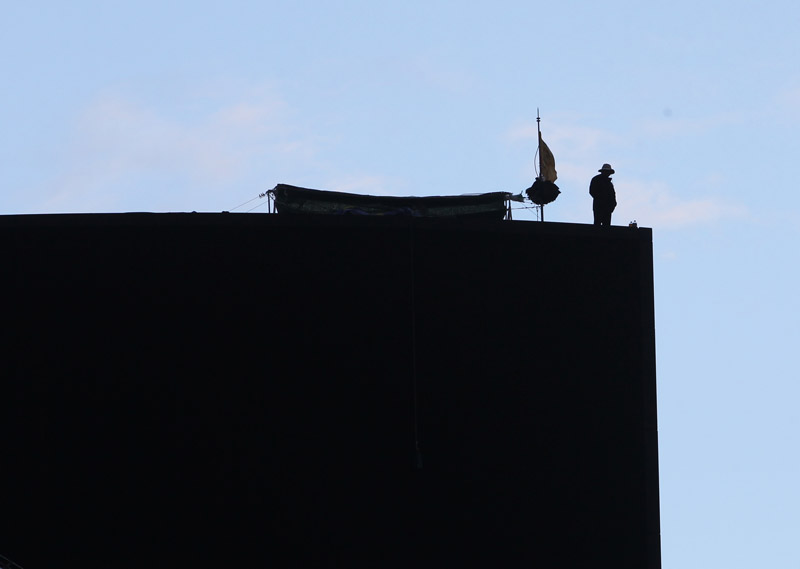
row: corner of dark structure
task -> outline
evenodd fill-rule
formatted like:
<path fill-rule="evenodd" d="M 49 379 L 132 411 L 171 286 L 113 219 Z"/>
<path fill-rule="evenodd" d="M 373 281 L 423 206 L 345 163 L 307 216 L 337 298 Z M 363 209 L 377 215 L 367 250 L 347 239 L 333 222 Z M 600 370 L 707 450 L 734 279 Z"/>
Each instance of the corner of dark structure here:
<path fill-rule="evenodd" d="M 599 567 L 640 569 L 660 567 L 652 238 L 651 230 L 549 223 L 393 218 L 199 214 L 0 216 L 4 274 L 2 414 L 0 552 L 23 567 L 212 567 L 240 565 L 274 567 Z"/>

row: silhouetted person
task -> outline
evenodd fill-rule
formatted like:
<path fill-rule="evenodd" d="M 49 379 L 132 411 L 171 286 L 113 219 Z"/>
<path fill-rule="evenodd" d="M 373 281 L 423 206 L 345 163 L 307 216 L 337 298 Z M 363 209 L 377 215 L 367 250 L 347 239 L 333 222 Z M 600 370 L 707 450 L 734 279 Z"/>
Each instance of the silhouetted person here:
<path fill-rule="evenodd" d="M 600 173 L 592 178 L 590 185 L 589 192 L 593 198 L 594 225 L 599 226 L 610 226 L 612 213 L 617 205 L 614 187 L 610 176 L 616 172 L 610 165 L 605 163 L 599 171 Z"/>

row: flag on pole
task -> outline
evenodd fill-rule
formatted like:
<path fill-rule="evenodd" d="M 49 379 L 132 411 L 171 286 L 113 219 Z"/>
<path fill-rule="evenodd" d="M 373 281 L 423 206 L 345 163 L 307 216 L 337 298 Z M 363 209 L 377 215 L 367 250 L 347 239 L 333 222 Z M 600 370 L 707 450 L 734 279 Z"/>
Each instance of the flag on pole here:
<path fill-rule="evenodd" d="M 539 132 L 539 152 L 540 178 L 546 181 L 553 182 L 557 179 L 557 173 L 555 167 L 555 161 L 552 153 L 541 137 L 541 132 Z"/>

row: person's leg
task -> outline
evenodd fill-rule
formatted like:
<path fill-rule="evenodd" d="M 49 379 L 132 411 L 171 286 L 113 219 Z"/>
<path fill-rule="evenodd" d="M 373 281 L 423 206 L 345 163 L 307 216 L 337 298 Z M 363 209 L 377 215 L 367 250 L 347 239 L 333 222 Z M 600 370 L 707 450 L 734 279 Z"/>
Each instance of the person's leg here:
<path fill-rule="evenodd" d="M 607 209 L 593 209 L 594 217 L 594 226 L 610 226 L 611 220 L 611 211 Z"/>

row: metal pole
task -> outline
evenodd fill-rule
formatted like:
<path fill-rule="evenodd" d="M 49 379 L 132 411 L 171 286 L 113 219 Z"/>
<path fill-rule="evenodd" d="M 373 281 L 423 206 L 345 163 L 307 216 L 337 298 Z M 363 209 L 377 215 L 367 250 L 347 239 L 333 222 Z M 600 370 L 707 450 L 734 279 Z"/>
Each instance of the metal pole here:
<path fill-rule="evenodd" d="M 541 175 L 542 169 L 541 160 L 542 162 L 541 151 L 541 138 L 540 121 L 539 110 L 537 107 L 537 148 L 537 152 L 539 159 L 539 169 L 536 175 Z"/>
<path fill-rule="evenodd" d="M 537 106 L 537 151 L 539 159 L 539 168 L 537 177 L 542 175 L 542 170 L 541 137 L 539 109 Z M 542 204 L 540 208 L 540 216 L 542 223 L 544 220 L 544 204 Z"/>

